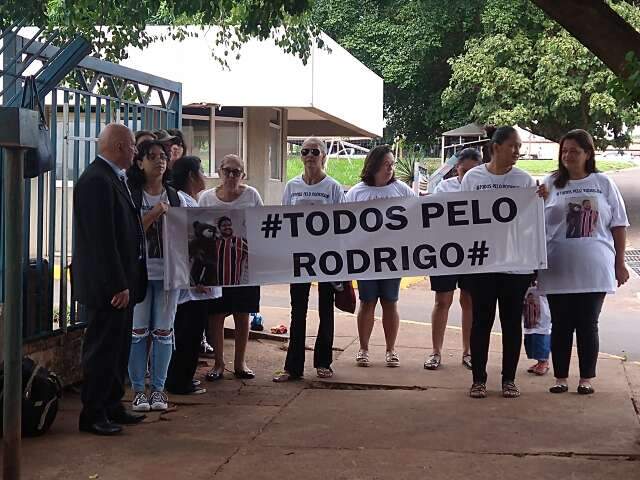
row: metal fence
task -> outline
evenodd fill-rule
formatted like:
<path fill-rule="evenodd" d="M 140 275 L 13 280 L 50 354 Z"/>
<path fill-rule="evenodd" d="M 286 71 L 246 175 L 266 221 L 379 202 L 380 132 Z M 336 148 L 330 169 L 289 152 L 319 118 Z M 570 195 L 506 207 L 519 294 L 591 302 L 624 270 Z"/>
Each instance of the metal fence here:
<path fill-rule="evenodd" d="M 105 125 L 112 122 L 123 123 L 133 130 L 165 128 L 181 128 L 181 84 L 91 57 L 85 57 L 64 80 L 47 93 L 44 101 L 56 158 L 56 169 L 25 182 L 25 219 L 24 242 L 25 248 L 24 337 L 29 339 L 48 335 L 83 325 L 84 319 L 83 310 L 71 300 L 69 269 L 74 240 L 72 225 L 72 212 L 73 186 L 88 164 L 95 158 L 97 138 Z M 7 30 L 0 36 L 3 59 L 0 77 L 3 81 L 0 96 L 1 103 L 9 102 L 10 96 L 19 95 L 25 75 L 38 73 L 50 62 L 60 57 L 61 49 L 52 45 L 52 37 L 44 38 L 40 31 L 27 38 L 17 35 L 18 25 L 12 30 Z M 4 274 L 3 255 L 0 259 L 0 268 Z M 15 88 L 6 88 L 17 78 Z"/>

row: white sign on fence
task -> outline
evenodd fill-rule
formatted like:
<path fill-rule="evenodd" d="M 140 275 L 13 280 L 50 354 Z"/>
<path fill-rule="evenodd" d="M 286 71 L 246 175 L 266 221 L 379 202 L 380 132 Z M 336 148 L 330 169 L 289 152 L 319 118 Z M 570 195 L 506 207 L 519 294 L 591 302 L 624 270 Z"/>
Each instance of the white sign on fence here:
<path fill-rule="evenodd" d="M 165 223 L 165 288 L 183 288 L 190 285 L 242 285 L 392 278 L 411 276 L 493 272 L 524 271 L 546 268 L 546 246 L 544 228 L 543 203 L 533 188 L 493 191 L 438 194 L 415 198 L 389 199 L 357 203 L 321 206 L 269 206 L 227 211 L 207 208 L 171 208 Z"/>

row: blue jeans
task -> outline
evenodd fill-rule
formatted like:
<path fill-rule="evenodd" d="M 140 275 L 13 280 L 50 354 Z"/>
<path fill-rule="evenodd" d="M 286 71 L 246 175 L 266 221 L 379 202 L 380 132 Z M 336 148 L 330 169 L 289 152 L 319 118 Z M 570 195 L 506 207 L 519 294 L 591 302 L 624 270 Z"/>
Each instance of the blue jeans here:
<path fill-rule="evenodd" d="M 174 336 L 173 331 L 179 290 L 164 291 L 162 280 L 149 280 L 145 299 L 134 307 L 132 339 L 128 368 L 129 375 L 134 392 L 145 392 L 145 378 L 149 345 L 148 338 L 151 331 L 151 344 L 152 348 L 151 359 L 151 390 L 163 391 L 173 350 Z M 168 335 L 161 335 L 161 331 L 169 331 Z"/>

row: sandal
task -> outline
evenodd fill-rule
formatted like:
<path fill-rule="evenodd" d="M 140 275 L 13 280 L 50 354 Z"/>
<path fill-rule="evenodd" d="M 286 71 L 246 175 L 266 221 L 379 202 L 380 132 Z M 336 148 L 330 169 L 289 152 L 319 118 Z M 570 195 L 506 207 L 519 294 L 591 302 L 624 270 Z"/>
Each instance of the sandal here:
<path fill-rule="evenodd" d="M 317 367 L 316 372 L 318 378 L 324 378 L 322 379 L 331 378 L 333 375 L 333 370 L 330 368 L 318 368 Z"/>
<path fill-rule="evenodd" d="M 210 382 L 221 380 L 223 379 L 224 371 L 219 371 L 213 368 L 213 369 L 206 373 L 205 378 L 208 381 L 212 381 Z"/>
<path fill-rule="evenodd" d="M 540 363 L 533 367 L 533 373 L 538 376 L 542 376 L 546 375 L 549 370 L 549 366 Z"/>
<path fill-rule="evenodd" d="M 559 383 L 549 388 L 549 392 L 552 393 L 557 394 L 564 393 L 568 392 L 568 385 Z"/>
<path fill-rule="evenodd" d="M 481 382 L 474 382 L 471 387 L 469 394 L 471 398 L 486 398 L 487 395 L 486 384 Z"/>
<path fill-rule="evenodd" d="M 255 378 L 255 374 L 252 370 L 248 369 L 244 370 L 235 370 L 234 372 L 234 376 L 239 379 L 253 379 Z"/>
<path fill-rule="evenodd" d="M 283 371 L 278 371 L 280 372 L 276 372 L 272 379 L 274 381 L 272 382 L 280 383 L 284 383 L 284 382 L 300 380 L 303 377 L 290 374 L 289 372 Z"/>
<path fill-rule="evenodd" d="M 470 354 L 464 354 L 462 358 L 462 365 L 469 370 L 472 370 L 472 365 L 471 360 L 472 358 Z"/>
<path fill-rule="evenodd" d="M 360 349 L 357 354 L 356 357 L 356 364 L 361 367 L 368 367 L 370 364 L 369 355 L 367 350 Z"/>
<path fill-rule="evenodd" d="M 503 382 L 502 387 L 502 393 L 504 398 L 515 398 L 520 397 L 521 393 L 516 384 L 512 381 L 506 381 L 508 382 Z"/>
<path fill-rule="evenodd" d="M 394 351 L 387 351 L 385 354 L 385 362 L 387 367 L 398 367 L 400 366 L 400 362 L 398 354 Z"/>
<path fill-rule="evenodd" d="M 441 362 L 441 355 L 439 354 L 435 354 L 435 353 L 430 355 L 424 363 L 424 369 L 431 370 L 435 370 L 440 366 Z"/>

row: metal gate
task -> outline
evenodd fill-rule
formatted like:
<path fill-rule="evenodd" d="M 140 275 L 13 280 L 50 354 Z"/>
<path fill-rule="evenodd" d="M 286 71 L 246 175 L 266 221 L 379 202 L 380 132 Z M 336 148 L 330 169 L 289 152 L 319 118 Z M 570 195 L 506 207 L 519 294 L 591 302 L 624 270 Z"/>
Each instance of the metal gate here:
<path fill-rule="evenodd" d="M 84 325 L 83 311 L 70 299 L 69 266 L 73 249 L 72 210 L 73 187 L 86 166 L 95 158 L 97 137 L 104 126 L 112 122 L 122 123 L 133 130 L 181 127 L 181 84 L 91 57 L 85 57 L 69 75 L 47 95 L 45 103 L 56 160 L 55 170 L 25 182 L 25 290 L 24 337 L 32 339 Z M 18 31 L 4 31 L 2 37 L 3 66 L 0 76 L 3 80 L 2 103 L 9 102 L 7 86 L 14 78 L 19 91 L 24 76 L 35 72 L 60 55 L 60 50 L 38 32 L 29 38 L 13 35 Z M 3 261 L 0 257 L 0 268 L 4 271 Z"/>

